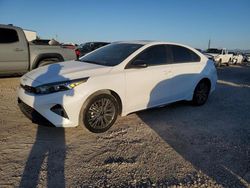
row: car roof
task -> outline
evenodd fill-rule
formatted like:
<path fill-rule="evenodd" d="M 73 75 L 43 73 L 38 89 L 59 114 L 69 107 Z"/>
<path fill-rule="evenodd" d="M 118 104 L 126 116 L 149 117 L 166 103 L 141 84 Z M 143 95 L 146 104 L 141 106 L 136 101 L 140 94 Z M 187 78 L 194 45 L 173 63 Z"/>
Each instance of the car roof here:
<path fill-rule="evenodd" d="M 137 44 L 143 44 L 141 45 L 149 44 L 157 41 L 145 40 L 132 40 L 130 41 L 116 41 L 113 43 L 122 43 Z"/>
<path fill-rule="evenodd" d="M 15 26 L 12 24 L 7 24 L 9 25 L 5 24 L 0 24 L 0 27 L 3 28 L 21 28 L 16 26 Z"/>
<path fill-rule="evenodd" d="M 147 40 L 133 40 L 131 41 L 116 41 L 112 43 L 119 43 L 134 44 L 149 45 L 164 44 L 168 44 L 177 45 L 189 47 L 183 44 L 176 43 L 163 41 L 159 41 Z"/>

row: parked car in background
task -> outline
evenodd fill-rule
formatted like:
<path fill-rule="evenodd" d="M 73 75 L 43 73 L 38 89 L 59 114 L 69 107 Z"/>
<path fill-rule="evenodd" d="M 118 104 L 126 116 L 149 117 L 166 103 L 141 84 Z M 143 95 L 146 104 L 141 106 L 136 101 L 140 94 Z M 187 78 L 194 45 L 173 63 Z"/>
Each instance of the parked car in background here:
<path fill-rule="evenodd" d="M 203 53 L 203 50 L 199 48 L 195 48 L 196 50 L 202 53 Z"/>
<path fill-rule="evenodd" d="M 77 58 L 79 58 L 90 52 L 91 52 L 97 49 L 106 45 L 111 44 L 107 42 L 88 42 L 86 43 L 80 44 L 76 49 Z"/>
<path fill-rule="evenodd" d="M 230 52 L 228 53 L 233 55 L 232 60 L 231 64 L 232 63 L 233 64 L 242 63 L 244 59 L 243 55 L 239 52 Z"/>
<path fill-rule="evenodd" d="M 204 52 L 202 52 L 207 58 L 211 60 L 216 64 L 214 58 L 215 57 L 211 55 Z"/>
<path fill-rule="evenodd" d="M 130 41 L 126 42 L 116 42 L 96 50 L 82 57 L 77 61 L 65 62 L 39 68 L 24 75 L 21 79 L 21 85 L 18 96 L 19 96 L 18 102 L 22 111 L 35 122 L 34 118 L 45 119 L 57 127 L 73 127 L 79 125 L 85 125 L 87 129 L 93 132 L 103 132 L 109 129 L 115 122 L 118 115 L 124 116 L 132 112 L 163 105 L 177 101 L 185 100 L 190 101 L 195 105 L 203 105 L 207 100 L 210 93 L 214 91 L 217 79 L 217 72 L 213 62 L 201 53 L 190 47 L 180 44 L 161 42 L 137 41 Z"/>
<path fill-rule="evenodd" d="M 244 61 L 246 62 L 250 62 L 250 53 L 245 53 L 244 56 L 245 57 Z"/>
<path fill-rule="evenodd" d="M 232 60 L 233 56 L 233 54 L 229 54 L 227 49 L 221 49 L 211 48 L 206 51 L 206 54 L 213 56 L 214 60 L 218 66 L 222 66 L 220 65 L 225 64 L 228 66 Z"/>
<path fill-rule="evenodd" d="M 63 61 L 76 59 L 76 55 L 74 50 L 61 47 L 60 45 L 49 45 L 50 41 L 48 40 L 35 40 L 28 42 L 25 35 L 23 30 L 19 27 L 11 25 L 0 25 L 0 75 L 24 73 L 41 66 Z"/>

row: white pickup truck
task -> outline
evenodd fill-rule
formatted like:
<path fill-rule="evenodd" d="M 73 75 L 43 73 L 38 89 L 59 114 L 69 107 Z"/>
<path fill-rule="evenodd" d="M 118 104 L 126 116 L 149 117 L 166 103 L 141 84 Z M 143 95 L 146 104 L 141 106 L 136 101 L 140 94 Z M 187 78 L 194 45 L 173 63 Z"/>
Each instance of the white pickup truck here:
<path fill-rule="evenodd" d="M 75 49 L 64 48 L 60 45 L 38 45 L 34 43 L 27 41 L 24 31 L 20 28 L 12 25 L 0 25 L 0 75 L 13 74 L 21 74 L 29 71 L 38 67 L 57 62 L 76 59 Z"/>
<path fill-rule="evenodd" d="M 225 49 L 221 49 L 211 48 L 206 51 L 206 54 L 208 54 L 212 56 L 213 56 L 214 61 L 216 62 L 218 66 L 222 66 L 220 65 L 225 64 L 228 66 L 232 60 L 233 58 L 233 54 L 229 54 L 228 52 L 229 51 Z"/>

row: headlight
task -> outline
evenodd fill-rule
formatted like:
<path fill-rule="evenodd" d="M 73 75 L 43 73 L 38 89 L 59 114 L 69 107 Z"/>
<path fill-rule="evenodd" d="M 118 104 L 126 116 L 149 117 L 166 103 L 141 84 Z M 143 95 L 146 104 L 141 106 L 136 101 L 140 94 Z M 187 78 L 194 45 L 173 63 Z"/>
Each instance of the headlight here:
<path fill-rule="evenodd" d="M 79 85 L 87 81 L 89 79 L 87 78 L 82 78 L 84 79 L 80 79 L 69 81 L 59 82 L 47 84 L 35 87 L 35 93 L 38 94 L 48 94 L 52 93 L 57 92 L 68 90 L 70 90 Z"/>
<path fill-rule="evenodd" d="M 216 60 L 219 60 L 220 57 L 219 56 L 215 56 L 214 59 L 214 60 L 218 61 Z"/>

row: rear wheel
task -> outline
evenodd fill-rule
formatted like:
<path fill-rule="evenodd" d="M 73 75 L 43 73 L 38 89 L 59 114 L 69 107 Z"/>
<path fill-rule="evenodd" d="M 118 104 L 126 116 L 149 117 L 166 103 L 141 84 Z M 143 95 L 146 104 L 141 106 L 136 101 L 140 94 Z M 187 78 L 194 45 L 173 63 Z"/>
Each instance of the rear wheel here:
<path fill-rule="evenodd" d="M 201 81 L 200 81 L 196 87 L 194 92 L 192 101 L 194 105 L 199 106 L 205 104 L 205 103 L 207 100 L 209 95 L 210 89 L 210 85 L 209 81 L 203 80 Z"/>
<path fill-rule="evenodd" d="M 86 128 L 90 131 L 96 133 L 101 133 L 107 131 L 115 122 L 117 118 L 118 114 L 118 104 L 116 100 L 112 95 L 106 94 L 101 94 L 91 98 L 87 103 L 87 104 L 83 105 L 82 110 L 80 116 L 80 122 L 85 125 Z"/>
<path fill-rule="evenodd" d="M 45 59 L 39 62 L 38 67 L 40 67 L 51 64 L 59 62 L 59 59 L 57 58 L 48 58 L 50 59 Z"/>

